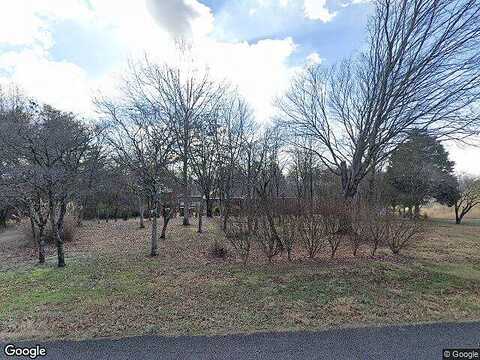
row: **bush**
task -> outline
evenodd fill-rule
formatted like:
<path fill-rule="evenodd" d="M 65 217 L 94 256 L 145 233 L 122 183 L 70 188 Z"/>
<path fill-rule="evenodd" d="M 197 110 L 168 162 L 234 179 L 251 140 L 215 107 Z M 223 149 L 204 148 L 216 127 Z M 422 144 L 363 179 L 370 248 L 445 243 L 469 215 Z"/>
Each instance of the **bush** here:
<path fill-rule="evenodd" d="M 366 230 L 367 241 L 371 243 L 371 255 L 374 256 L 379 247 L 385 245 L 389 233 L 388 216 L 380 216 L 376 211 L 371 211 L 367 219 Z"/>
<path fill-rule="evenodd" d="M 63 229 L 63 236 L 64 242 L 71 242 L 75 240 L 78 228 L 77 223 L 75 218 L 71 216 L 69 216 L 65 218 Z"/>
<path fill-rule="evenodd" d="M 229 257 L 230 256 L 229 252 L 227 248 L 221 245 L 216 241 L 215 242 L 209 249 L 208 253 L 210 257 L 218 259 L 225 259 Z"/>
<path fill-rule="evenodd" d="M 231 221 L 225 233 L 227 240 L 231 243 L 237 254 L 241 258 L 243 263 L 246 264 L 248 260 L 251 248 L 252 234 L 248 228 L 247 221 L 240 219 L 235 221 Z"/>
<path fill-rule="evenodd" d="M 363 204 L 356 204 L 351 208 L 352 230 L 353 230 L 349 237 L 353 252 L 353 256 L 356 256 L 359 249 L 361 245 L 368 242 L 369 237 L 369 220 L 371 216 L 371 213 L 367 205 Z"/>
<path fill-rule="evenodd" d="M 66 216 L 64 220 L 63 229 L 63 236 L 64 242 L 71 242 L 75 240 L 78 229 L 78 224 L 77 219 L 73 216 Z M 50 223 L 48 223 L 46 228 L 45 235 L 45 241 L 48 243 L 55 243 L 55 239 L 53 239 L 53 235 L 50 227 Z"/>
<path fill-rule="evenodd" d="M 389 248 L 395 255 L 399 254 L 401 250 L 407 247 L 413 243 L 422 239 L 424 235 L 424 226 L 421 221 L 415 220 L 398 219 L 391 217 L 384 223 L 388 226 L 386 241 Z"/>
<path fill-rule="evenodd" d="M 312 212 L 303 214 L 299 219 L 298 228 L 299 234 L 299 238 L 303 246 L 306 250 L 308 254 L 309 258 L 314 258 L 316 255 L 325 244 L 326 230 L 324 219 L 321 215 L 315 214 Z"/>
<path fill-rule="evenodd" d="M 293 215 L 281 215 L 279 218 L 279 222 L 281 234 L 282 242 L 287 252 L 288 261 L 292 261 L 292 253 L 293 247 L 299 235 L 299 229 L 300 217 Z"/>
<path fill-rule="evenodd" d="M 280 240 L 276 232 L 265 215 L 259 219 L 258 224 L 258 228 L 255 235 L 255 238 L 260 245 L 263 252 L 267 258 L 269 262 L 272 262 L 273 257 L 274 257 L 283 251 L 283 245 Z"/>

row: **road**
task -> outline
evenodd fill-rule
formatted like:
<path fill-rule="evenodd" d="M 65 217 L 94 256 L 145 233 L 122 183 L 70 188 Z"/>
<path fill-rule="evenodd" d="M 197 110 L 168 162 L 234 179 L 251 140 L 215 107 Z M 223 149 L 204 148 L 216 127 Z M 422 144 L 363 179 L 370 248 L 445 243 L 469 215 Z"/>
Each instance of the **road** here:
<path fill-rule="evenodd" d="M 368 359 L 390 360 L 395 359 L 415 360 L 432 359 L 442 359 L 442 349 L 451 347 L 470 348 L 480 347 L 480 323 L 467 323 L 451 324 L 441 324 L 344 329 L 331 330 L 318 332 L 267 333 L 249 335 L 240 335 L 205 337 L 166 337 L 146 336 L 112 340 L 106 339 L 75 342 L 65 341 L 39 343 L 47 349 L 47 356 L 36 359 L 100 360 L 104 359 L 119 360 L 139 359 L 143 360 L 158 359 L 230 359 L 258 359 L 262 360 L 301 359 L 332 359 L 336 360 L 349 359 L 361 360 Z M 1 359 L 7 358 L 4 353 L 4 344 L 0 344 L 2 351 L 0 355 Z M 27 346 L 33 343 L 15 343 L 16 346 Z"/>

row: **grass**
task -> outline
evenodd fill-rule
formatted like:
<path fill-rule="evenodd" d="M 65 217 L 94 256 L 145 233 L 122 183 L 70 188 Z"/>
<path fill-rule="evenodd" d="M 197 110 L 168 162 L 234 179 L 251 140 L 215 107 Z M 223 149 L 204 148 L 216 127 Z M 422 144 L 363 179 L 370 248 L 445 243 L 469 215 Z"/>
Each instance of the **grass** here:
<path fill-rule="evenodd" d="M 148 228 L 139 230 L 136 221 L 103 223 L 87 222 L 80 230 L 76 241 L 66 245 L 67 267 L 61 270 L 55 267 L 54 249 L 50 248 L 46 266 L 35 265 L 34 251 L 0 255 L 0 340 L 115 337 L 145 334 L 178 335 L 205 335 L 267 331 L 312 330 L 333 327 L 480 319 L 480 227 L 472 224 L 457 226 L 444 221 L 433 222 L 431 236 L 399 257 L 392 257 L 385 250 L 373 259 L 367 255 L 367 248 L 354 260 L 348 248 L 340 248 L 337 259 L 329 260 L 327 250 L 316 260 L 307 260 L 297 251 L 293 264 L 279 258 L 274 265 L 268 265 L 258 250 L 253 252 L 251 264 L 244 266 L 234 259 L 216 260 L 209 257 L 208 251 L 215 239 L 222 241 L 216 222 L 207 221 L 205 234 L 197 234 L 194 226 L 185 229 L 175 220 L 170 227 L 167 240 L 160 243 L 160 257 L 148 258 Z"/>
<path fill-rule="evenodd" d="M 455 214 L 454 207 L 449 207 L 440 205 L 440 204 L 435 203 L 423 209 L 423 213 L 429 217 L 435 219 L 447 219 L 454 222 L 455 220 Z M 478 224 L 480 224 L 480 207 L 477 206 L 470 211 L 465 217 L 464 219 L 468 222 L 472 220 Z"/>

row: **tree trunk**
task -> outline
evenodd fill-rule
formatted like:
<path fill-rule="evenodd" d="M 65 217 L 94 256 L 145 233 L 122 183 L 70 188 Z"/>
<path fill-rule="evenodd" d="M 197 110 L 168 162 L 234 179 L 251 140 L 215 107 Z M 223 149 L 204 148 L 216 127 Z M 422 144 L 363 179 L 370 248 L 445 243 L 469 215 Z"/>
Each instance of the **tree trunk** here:
<path fill-rule="evenodd" d="M 414 207 L 414 219 L 419 219 L 420 217 L 420 207 L 417 203 Z"/>
<path fill-rule="evenodd" d="M 81 205 L 79 211 L 78 210 L 77 221 L 77 226 L 79 227 L 83 225 L 84 211 L 84 207 L 85 209 L 86 205 Z"/>
<path fill-rule="evenodd" d="M 59 232 L 60 218 L 61 214 L 59 214 L 59 219 L 56 223 L 55 218 L 55 205 L 52 198 L 52 196 L 50 193 L 49 200 L 49 212 L 52 236 L 56 244 L 57 249 L 58 267 L 65 267 L 64 247 L 63 240 L 60 235 Z M 62 208 L 61 210 L 60 212 L 62 212 Z"/>
<path fill-rule="evenodd" d="M 140 197 L 139 202 L 139 209 L 140 223 L 139 227 L 141 228 L 145 228 L 144 221 L 144 203 L 142 199 Z"/>
<path fill-rule="evenodd" d="M 39 260 L 39 264 L 44 264 L 45 262 L 45 249 L 44 230 L 44 226 L 40 226 L 39 228 L 38 241 Z"/>
<path fill-rule="evenodd" d="M 151 251 L 150 255 L 153 257 L 158 256 L 158 238 L 157 225 L 158 219 L 157 215 L 158 209 L 158 204 L 154 204 L 153 213 L 152 225 L 151 244 Z"/>
<path fill-rule="evenodd" d="M 4 228 L 6 228 L 7 227 L 6 222 L 7 218 L 7 214 L 8 210 L 4 209 L 6 210 L 0 210 L 0 226 Z"/>
<path fill-rule="evenodd" d="M 459 207 L 457 203 L 455 205 L 455 211 L 456 223 L 457 225 L 461 224 L 462 219 L 459 213 Z"/>
<path fill-rule="evenodd" d="M 63 267 L 65 266 L 64 243 L 64 219 L 66 211 L 66 205 L 65 201 L 62 201 L 60 208 L 59 216 L 57 222 L 57 228 L 56 235 L 57 235 L 56 239 L 57 245 L 58 263 L 58 267 Z"/>
<path fill-rule="evenodd" d="M 204 201 L 200 200 L 200 203 L 198 211 L 198 228 L 197 232 L 200 233 L 202 233 L 202 227 L 203 209 L 203 202 Z"/>
<path fill-rule="evenodd" d="M 378 248 L 378 244 L 376 241 L 373 246 L 372 252 L 372 256 L 375 256 L 376 252 Z"/>
<path fill-rule="evenodd" d="M 190 225 L 189 215 L 190 201 L 190 191 L 188 175 L 188 161 L 186 156 L 185 154 L 185 158 L 183 161 L 183 172 L 184 192 L 183 196 L 184 208 L 183 225 L 186 226 Z"/>
<path fill-rule="evenodd" d="M 172 209 L 167 213 L 166 209 L 165 208 L 162 210 L 163 220 L 163 225 L 160 238 L 163 239 L 167 238 L 166 237 L 166 232 L 168 224 L 172 216 Z"/>
<path fill-rule="evenodd" d="M 210 194 L 206 194 L 206 215 L 208 218 L 212 218 L 213 217 L 212 204 L 213 206 L 210 196 Z"/>

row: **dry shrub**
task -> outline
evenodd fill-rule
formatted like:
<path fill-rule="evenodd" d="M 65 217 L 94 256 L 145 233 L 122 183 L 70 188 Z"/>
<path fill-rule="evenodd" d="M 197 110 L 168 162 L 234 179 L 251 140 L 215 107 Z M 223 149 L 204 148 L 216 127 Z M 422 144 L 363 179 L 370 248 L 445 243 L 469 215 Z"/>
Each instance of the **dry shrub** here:
<path fill-rule="evenodd" d="M 305 212 L 299 219 L 298 226 L 299 234 L 299 238 L 303 246 L 306 250 L 308 254 L 309 258 L 314 258 L 324 245 L 325 245 L 326 229 L 324 218 L 320 215 L 313 212 Z"/>
<path fill-rule="evenodd" d="M 292 261 L 292 253 L 293 247 L 295 243 L 299 236 L 299 232 L 300 218 L 298 215 L 281 215 L 278 220 L 280 229 L 282 242 L 287 252 L 288 261 Z"/>
<path fill-rule="evenodd" d="M 242 218 L 238 219 L 232 220 L 231 221 L 225 232 L 226 238 L 231 244 L 235 250 L 236 254 L 240 257 L 243 263 L 246 264 L 248 260 L 250 252 L 252 239 L 252 234 L 248 227 L 247 220 Z"/>
<path fill-rule="evenodd" d="M 76 217 L 72 216 L 66 216 L 64 220 L 63 229 L 63 236 L 64 242 L 71 242 L 75 240 L 78 229 L 78 222 Z M 45 241 L 48 243 L 55 243 L 55 238 L 54 240 L 50 225 L 49 223 L 46 228 L 45 235 Z"/>
<path fill-rule="evenodd" d="M 272 259 L 283 251 L 284 248 L 274 227 L 275 225 L 271 223 L 266 216 L 263 216 L 258 219 L 258 227 L 255 236 L 256 241 L 258 242 L 260 246 L 262 251 L 267 258 L 269 262 L 272 262 Z"/>
<path fill-rule="evenodd" d="M 215 243 L 209 248 L 208 253 L 210 257 L 217 259 L 223 259 L 223 260 L 227 259 L 230 255 L 228 249 L 224 246 L 215 241 Z"/>
<path fill-rule="evenodd" d="M 376 213 L 369 208 L 367 204 L 363 203 L 355 203 L 351 208 L 350 214 L 352 222 L 352 230 L 353 230 L 349 236 L 350 243 L 352 248 L 353 256 L 356 256 L 359 249 L 362 245 L 370 242 L 371 235 L 370 231 L 371 219 Z M 379 242 L 375 242 L 375 251 L 378 246 Z M 378 236 L 373 238 L 378 239 Z"/>
<path fill-rule="evenodd" d="M 401 250 L 407 247 L 413 243 L 424 238 L 425 229 L 424 225 L 421 221 L 417 220 L 398 219 L 393 217 L 388 217 L 384 223 L 387 228 L 387 233 L 386 242 L 389 248 L 395 255 L 399 254 Z"/>
<path fill-rule="evenodd" d="M 366 228 L 367 241 L 371 244 L 371 255 L 374 256 L 379 247 L 383 246 L 386 244 L 389 233 L 389 216 L 383 216 L 379 215 L 377 211 L 371 211 L 367 219 Z"/>
<path fill-rule="evenodd" d="M 346 238 L 351 238 L 353 234 L 351 229 L 345 229 L 345 224 L 351 223 L 351 217 L 350 210 L 341 202 L 333 200 L 327 200 L 319 206 L 318 212 L 321 214 L 324 225 L 324 231 L 326 239 L 330 247 L 331 252 L 331 256 L 333 259 L 341 242 Z"/>
<path fill-rule="evenodd" d="M 69 216 L 65 218 L 63 229 L 63 238 L 65 242 L 71 242 L 75 240 L 77 233 L 78 229 L 78 225 L 76 220 L 73 216 Z"/>
<path fill-rule="evenodd" d="M 413 220 L 401 218 L 395 215 L 391 212 L 385 209 L 371 209 L 366 214 L 363 221 L 363 227 L 365 231 L 365 238 L 371 245 L 371 253 L 374 257 L 379 247 L 385 246 L 389 248 L 393 254 L 399 254 L 401 250 L 412 244 L 413 242 L 421 240 L 424 237 L 425 229 L 423 222 L 419 220 Z"/>

